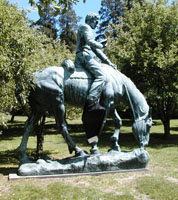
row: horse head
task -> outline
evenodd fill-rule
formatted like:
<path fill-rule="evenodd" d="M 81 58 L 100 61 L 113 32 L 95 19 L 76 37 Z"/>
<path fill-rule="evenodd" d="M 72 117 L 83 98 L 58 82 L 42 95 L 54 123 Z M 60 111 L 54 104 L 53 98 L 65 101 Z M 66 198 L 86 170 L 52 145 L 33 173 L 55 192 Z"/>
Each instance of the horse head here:
<path fill-rule="evenodd" d="M 150 114 L 150 111 L 147 116 L 145 117 L 147 118 L 135 120 L 132 126 L 133 133 L 136 139 L 139 144 L 140 147 L 143 148 L 148 145 L 150 134 L 150 129 L 152 125 L 152 118 Z"/>

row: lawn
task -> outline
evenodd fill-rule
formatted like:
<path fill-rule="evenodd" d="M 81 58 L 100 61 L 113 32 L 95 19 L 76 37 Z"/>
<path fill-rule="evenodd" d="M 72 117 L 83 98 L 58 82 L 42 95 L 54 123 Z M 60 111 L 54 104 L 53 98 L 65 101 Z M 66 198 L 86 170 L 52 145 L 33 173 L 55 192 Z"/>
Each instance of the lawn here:
<path fill-rule="evenodd" d="M 161 200 L 178 200 L 178 120 L 171 120 L 171 136 L 168 140 L 163 138 L 163 126 L 159 120 L 154 120 L 154 124 L 151 130 L 151 134 L 149 146 L 146 148 L 150 155 L 150 159 L 148 165 L 149 171 L 136 172 L 120 173 L 97 176 L 83 176 L 70 178 L 40 179 L 27 179 L 11 181 L 8 181 L 8 174 L 16 172 L 19 162 L 19 155 L 14 151 L 20 143 L 23 133 L 23 128 L 25 117 L 16 117 L 14 123 L 9 123 L 9 129 L 5 130 L 0 136 L 0 200 L 10 199 L 15 200 L 34 199 L 46 200 L 50 199 L 67 200 L 90 200 L 88 199 L 101 200 L 108 199 L 112 200 L 116 199 L 139 200 L 137 199 L 144 200 L 152 199 Z M 43 156 L 48 155 L 49 157 L 62 158 L 70 156 L 68 152 L 67 147 L 61 135 L 57 134 L 53 118 L 48 118 L 45 127 L 44 133 L 45 135 Z M 89 152 L 89 148 L 80 120 L 68 121 L 71 135 L 73 139 L 78 145 L 80 147 Z M 138 147 L 132 134 L 131 133 L 131 123 L 127 120 L 123 120 L 123 127 L 121 128 L 120 141 L 121 150 L 131 150 Z M 112 121 L 108 120 L 105 129 L 100 137 L 99 144 L 100 151 L 105 152 L 110 148 L 109 139 L 114 129 Z M 28 154 L 31 160 L 35 160 L 36 138 L 35 134 L 32 134 L 29 139 L 28 148 Z"/>

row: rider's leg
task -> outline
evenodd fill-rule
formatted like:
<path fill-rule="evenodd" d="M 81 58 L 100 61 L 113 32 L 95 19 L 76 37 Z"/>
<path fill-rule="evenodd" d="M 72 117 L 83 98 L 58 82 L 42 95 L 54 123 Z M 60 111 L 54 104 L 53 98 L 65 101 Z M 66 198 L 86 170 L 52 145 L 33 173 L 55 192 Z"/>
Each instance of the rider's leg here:
<path fill-rule="evenodd" d="M 89 91 L 85 105 L 83 114 L 82 118 L 85 129 L 85 130 L 87 134 L 88 141 L 92 148 L 91 149 L 91 153 L 97 153 L 99 152 L 97 146 L 98 141 L 98 137 L 103 121 L 105 113 L 105 108 L 99 104 L 99 101 L 101 93 L 107 81 L 105 80 L 107 79 L 101 68 L 100 64 L 96 60 L 91 57 L 89 53 L 85 52 L 81 52 L 76 56 L 75 65 L 79 64 L 81 65 L 88 71 L 93 75 L 94 80 L 89 90 Z"/>
<path fill-rule="evenodd" d="M 93 76 L 94 78 L 94 80 L 90 88 L 89 93 L 87 97 L 87 100 L 92 101 L 98 101 L 100 97 L 102 91 L 107 82 L 107 78 L 105 74 L 103 73 L 103 69 L 102 71 L 100 64 L 94 59 L 92 58 L 90 59 L 89 59 L 87 64 L 86 65 L 86 69 L 88 69 Z"/>
<path fill-rule="evenodd" d="M 94 80 L 90 88 L 87 98 L 86 104 L 93 104 L 94 106 L 94 103 L 98 102 L 99 99 L 104 86 L 105 86 L 107 77 L 106 76 L 101 68 L 100 62 L 99 64 L 88 52 L 82 51 L 84 52 L 81 52 L 77 53 L 75 60 L 75 65 L 79 65 L 83 67 L 90 73 L 91 73 L 94 79 Z"/>
<path fill-rule="evenodd" d="M 96 136 L 93 137 L 88 140 L 88 141 L 91 146 L 90 152 L 92 153 L 90 154 L 99 154 L 99 150 L 97 145 L 98 143 L 98 137 Z"/>

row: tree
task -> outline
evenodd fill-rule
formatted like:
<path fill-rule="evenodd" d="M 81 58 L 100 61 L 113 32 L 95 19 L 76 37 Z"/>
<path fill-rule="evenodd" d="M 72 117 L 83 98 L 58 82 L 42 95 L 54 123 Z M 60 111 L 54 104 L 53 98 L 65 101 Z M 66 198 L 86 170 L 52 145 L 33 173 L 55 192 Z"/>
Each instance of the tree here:
<path fill-rule="evenodd" d="M 123 16 L 124 14 L 124 10 L 125 8 L 130 9 L 131 7 L 131 1 L 133 0 L 102 0 L 101 3 L 101 7 L 99 11 L 99 12 L 101 23 L 99 24 L 97 34 L 98 34 L 97 39 L 102 39 L 106 37 L 107 36 L 108 28 L 109 25 L 114 25 L 119 23 L 120 19 L 119 17 Z"/>
<path fill-rule="evenodd" d="M 54 40 L 52 44 L 50 39 L 35 29 L 29 27 L 28 22 L 24 17 L 24 12 L 18 10 L 17 6 L 12 6 L 5 0 L 1 0 L 0 3 L 0 103 L 0 113 L 10 110 L 15 104 L 15 89 L 16 85 L 20 82 L 23 88 L 28 89 L 31 79 L 32 72 L 45 67 L 49 65 L 60 65 L 60 64 L 64 58 L 72 56 L 70 52 L 67 50 L 65 45 L 60 44 L 59 40 Z M 28 94 L 24 94 L 25 96 Z"/>
<path fill-rule="evenodd" d="M 74 52 L 77 40 L 76 33 L 78 27 L 77 23 L 79 22 L 81 18 L 76 16 L 76 14 L 72 7 L 70 9 L 60 16 L 59 15 L 59 19 L 58 24 L 61 30 L 60 35 L 61 42 L 66 44 L 68 48 L 71 52 Z"/>
<path fill-rule="evenodd" d="M 48 4 L 52 4 L 52 8 L 55 10 L 55 14 L 58 15 L 62 13 L 65 13 L 68 9 L 69 8 L 74 4 L 77 4 L 75 3 L 79 2 L 79 0 L 43 0 L 44 3 Z M 34 1 L 36 0 L 29 0 L 29 2 L 31 5 L 32 6 L 36 6 L 38 9 L 40 17 L 41 16 L 43 12 L 42 5 L 41 7 L 40 1 L 42 0 L 40 0 L 36 2 Z M 86 0 L 83 0 L 84 4 Z"/>
<path fill-rule="evenodd" d="M 109 43 L 107 51 L 112 61 L 120 67 L 121 71 L 130 77 L 147 97 L 150 105 L 153 107 L 153 111 L 157 112 L 164 125 L 164 134 L 166 137 L 170 135 L 170 119 L 178 105 L 178 27 L 178 3 L 176 0 L 171 6 L 167 6 L 165 1 L 159 0 L 156 2 L 146 1 L 141 4 L 135 2 L 132 9 L 125 11 L 124 16 L 120 19 L 121 23 L 110 29 Z M 112 35 L 113 31 L 116 35 L 113 39 Z"/>
<path fill-rule="evenodd" d="M 55 39 L 57 38 L 57 34 L 58 30 L 57 31 L 56 24 L 57 20 L 55 14 L 56 11 L 52 8 L 51 3 L 47 2 L 46 2 L 43 0 L 39 0 L 39 4 L 41 7 L 42 12 L 40 16 L 40 18 L 37 22 L 33 23 L 32 22 L 32 26 L 37 25 L 39 26 L 39 30 L 46 34 L 49 38 Z"/>
<path fill-rule="evenodd" d="M 62 43 L 66 45 L 68 49 L 72 52 L 74 52 L 77 38 L 76 37 L 76 31 L 78 27 L 77 23 L 79 22 L 81 18 L 76 16 L 76 14 L 72 7 L 72 5 L 64 12 L 56 16 L 55 12 L 56 12 L 54 8 L 53 10 L 52 4 L 51 2 L 43 0 L 39 0 L 39 4 L 41 7 L 42 12 L 40 18 L 37 22 L 33 23 L 32 22 L 32 26 L 37 25 L 39 26 L 39 30 L 46 34 L 46 35 L 52 39 L 56 39 L 58 37 L 60 38 L 61 42 Z"/>

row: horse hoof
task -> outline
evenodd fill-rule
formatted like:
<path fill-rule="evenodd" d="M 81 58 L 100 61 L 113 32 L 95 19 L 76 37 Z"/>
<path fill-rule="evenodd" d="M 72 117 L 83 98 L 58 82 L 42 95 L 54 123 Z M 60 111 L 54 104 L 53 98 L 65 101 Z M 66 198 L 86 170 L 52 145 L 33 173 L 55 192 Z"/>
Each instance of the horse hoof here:
<path fill-rule="evenodd" d="M 81 148 L 77 147 L 75 149 L 75 156 L 78 157 L 79 156 L 83 157 L 87 155 L 88 153 L 82 150 Z"/>
<path fill-rule="evenodd" d="M 92 149 L 90 150 L 91 154 L 95 154 L 95 155 L 100 153 L 98 149 Z"/>
<path fill-rule="evenodd" d="M 74 148 L 70 147 L 68 147 L 69 153 L 72 154 L 74 150 Z"/>
<path fill-rule="evenodd" d="M 24 164 L 31 163 L 31 162 L 28 157 L 29 156 L 25 155 L 20 159 L 20 165 Z"/>
<path fill-rule="evenodd" d="M 88 153 L 82 150 L 80 151 L 75 152 L 75 157 L 84 157 L 88 155 Z"/>
<path fill-rule="evenodd" d="M 120 152 L 121 150 L 119 146 L 114 146 L 116 147 L 112 147 L 112 148 L 108 150 L 108 152 L 113 151 L 115 151 Z"/>

